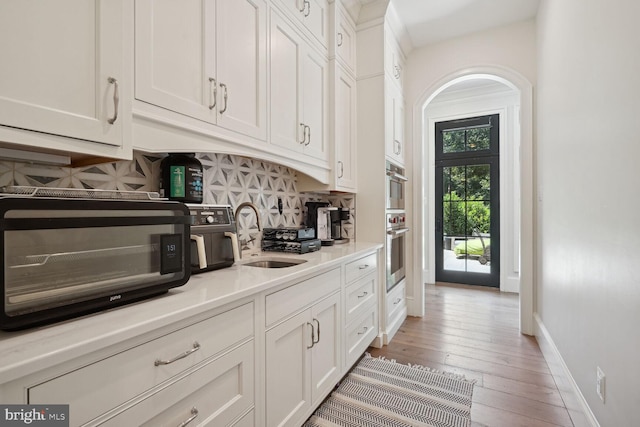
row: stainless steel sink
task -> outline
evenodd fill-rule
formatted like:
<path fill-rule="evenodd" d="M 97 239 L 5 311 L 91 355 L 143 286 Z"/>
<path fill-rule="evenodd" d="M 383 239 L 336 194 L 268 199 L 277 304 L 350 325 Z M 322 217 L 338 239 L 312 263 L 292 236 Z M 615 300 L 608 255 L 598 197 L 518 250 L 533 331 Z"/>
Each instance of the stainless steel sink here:
<path fill-rule="evenodd" d="M 242 265 L 255 267 L 266 268 L 283 268 L 290 267 L 304 263 L 306 260 L 280 259 L 263 259 L 244 263 Z"/>

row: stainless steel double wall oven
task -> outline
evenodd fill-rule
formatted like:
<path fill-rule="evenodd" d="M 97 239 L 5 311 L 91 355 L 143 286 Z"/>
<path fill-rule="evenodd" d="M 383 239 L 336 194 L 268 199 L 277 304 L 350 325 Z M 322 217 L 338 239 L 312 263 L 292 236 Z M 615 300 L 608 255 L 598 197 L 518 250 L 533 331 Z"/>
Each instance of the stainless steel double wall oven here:
<path fill-rule="evenodd" d="M 386 206 L 386 288 L 387 292 L 405 279 L 406 273 L 406 237 L 409 230 L 406 225 L 405 196 L 406 198 L 406 184 L 408 180 L 405 176 L 403 168 L 387 161 L 386 174 L 387 181 L 386 192 L 387 201 Z"/>

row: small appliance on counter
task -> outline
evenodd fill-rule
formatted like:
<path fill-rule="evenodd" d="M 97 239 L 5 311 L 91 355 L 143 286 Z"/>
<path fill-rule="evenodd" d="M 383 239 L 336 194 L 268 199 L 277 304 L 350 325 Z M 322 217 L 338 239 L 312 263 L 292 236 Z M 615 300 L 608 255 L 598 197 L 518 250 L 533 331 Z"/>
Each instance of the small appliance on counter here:
<path fill-rule="evenodd" d="M 283 252 L 302 254 L 317 251 L 321 249 L 321 241 L 315 238 L 315 229 L 307 227 L 300 228 L 266 228 L 263 230 L 262 251 Z"/>
<path fill-rule="evenodd" d="M 232 208 L 227 205 L 187 204 L 192 218 L 191 225 L 191 257 L 191 273 L 194 274 L 228 267 L 232 266 L 239 257 L 236 225 Z"/>
<path fill-rule="evenodd" d="M 344 236 L 344 231 L 343 222 L 350 219 L 350 212 L 348 208 L 334 208 L 336 209 L 330 212 L 331 230 L 331 237 L 335 244 L 343 244 L 349 242 L 349 238 Z"/>
<path fill-rule="evenodd" d="M 306 210 L 306 219 L 305 223 L 308 227 L 312 227 L 316 229 L 315 237 L 320 240 L 323 246 L 329 246 L 334 244 L 334 239 L 332 238 L 331 221 L 331 213 L 339 209 L 331 206 L 329 202 L 308 202 L 305 204 Z"/>
<path fill-rule="evenodd" d="M 0 317 L 0 329 L 11 330 L 47 323 L 109 308 L 167 292 L 171 288 L 181 286 L 188 281 L 191 271 L 188 261 L 190 226 L 189 209 L 182 203 L 160 199 L 158 194 L 145 192 L 25 187 L 5 187 L 0 190 L 0 245 L 3 249 L 1 288 L 3 301 Z"/>

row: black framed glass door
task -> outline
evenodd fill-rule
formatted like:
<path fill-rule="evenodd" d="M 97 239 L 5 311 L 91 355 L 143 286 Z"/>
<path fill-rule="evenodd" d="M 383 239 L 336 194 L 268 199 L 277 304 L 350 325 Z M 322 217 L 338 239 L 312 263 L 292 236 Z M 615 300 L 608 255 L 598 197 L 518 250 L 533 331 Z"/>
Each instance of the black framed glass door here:
<path fill-rule="evenodd" d="M 499 114 L 435 123 L 436 155 L 436 204 L 436 281 L 499 287 L 500 224 L 499 217 Z"/>

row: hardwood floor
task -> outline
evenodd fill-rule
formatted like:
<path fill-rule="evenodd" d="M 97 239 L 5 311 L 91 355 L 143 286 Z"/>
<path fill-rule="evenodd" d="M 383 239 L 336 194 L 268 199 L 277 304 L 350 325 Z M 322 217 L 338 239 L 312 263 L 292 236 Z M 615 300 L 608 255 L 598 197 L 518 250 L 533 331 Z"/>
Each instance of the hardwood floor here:
<path fill-rule="evenodd" d="M 520 334 L 518 327 L 519 321 L 519 303 L 517 294 L 506 294 L 490 288 L 447 284 L 426 286 L 426 314 L 424 318 L 408 317 L 389 345 L 381 349 L 369 348 L 371 356 L 384 356 L 389 359 L 395 359 L 400 363 L 414 363 L 445 371 L 459 373 L 477 381 L 474 388 L 472 410 L 472 426 L 508 427 L 527 426 L 573 426 L 571 419 L 537 343 L 535 338 Z"/>

